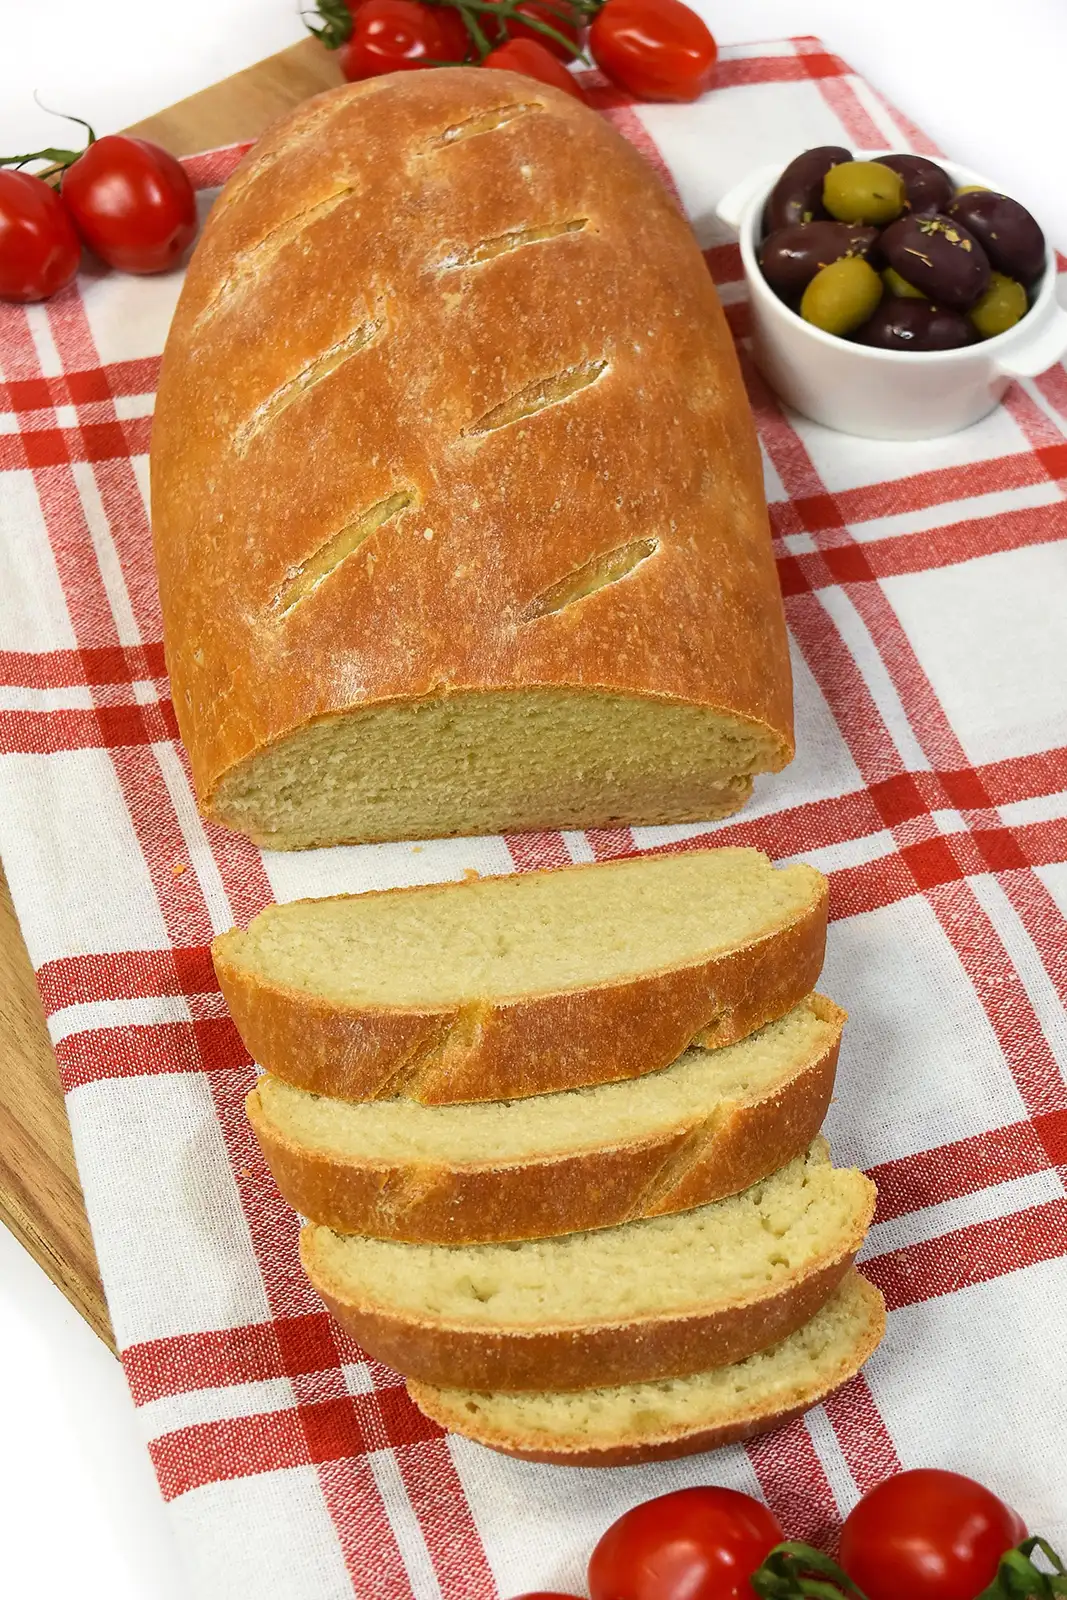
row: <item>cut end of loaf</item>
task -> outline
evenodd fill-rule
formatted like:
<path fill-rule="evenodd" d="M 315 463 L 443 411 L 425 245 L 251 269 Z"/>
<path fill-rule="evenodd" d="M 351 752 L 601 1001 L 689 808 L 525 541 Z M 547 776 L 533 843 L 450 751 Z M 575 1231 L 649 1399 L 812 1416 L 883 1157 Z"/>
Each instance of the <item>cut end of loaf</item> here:
<path fill-rule="evenodd" d="M 853 1271 L 809 1322 L 778 1343 L 740 1362 L 682 1378 L 574 1392 L 483 1393 L 408 1382 L 409 1394 L 425 1415 L 450 1430 L 497 1451 L 528 1460 L 579 1467 L 629 1465 L 678 1457 L 713 1449 L 772 1430 L 821 1402 L 855 1375 L 877 1347 L 885 1330 L 885 1306 L 879 1291 Z"/>
<path fill-rule="evenodd" d="M 248 835 L 262 847 L 283 850 L 411 838 L 466 836 L 549 828 L 568 829 L 710 820 L 736 812 L 749 796 L 753 774 L 781 769 L 792 757 L 792 746 L 769 729 L 709 708 L 595 691 L 533 689 L 492 693 L 460 693 L 412 704 L 391 704 L 329 716 L 270 744 L 225 773 L 206 802 L 212 819 Z"/>

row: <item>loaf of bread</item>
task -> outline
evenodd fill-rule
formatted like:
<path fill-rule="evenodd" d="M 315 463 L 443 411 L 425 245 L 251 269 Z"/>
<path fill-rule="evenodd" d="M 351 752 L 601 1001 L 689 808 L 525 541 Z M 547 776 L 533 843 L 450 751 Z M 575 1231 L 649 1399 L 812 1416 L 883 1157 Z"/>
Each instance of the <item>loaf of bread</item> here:
<path fill-rule="evenodd" d="M 578 1389 L 680 1376 L 742 1359 L 784 1337 L 812 1317 L 839 1283 L 863 1241 L 873 1213 L 875 1188 L 861 1172 L 831 1167 L 825 1142 L 819 1139 L 806 1154 L 741 1194 L 675 1215 L 650 1218 L 607 1229 L 521 1243 L 442 1247 L 380 1241 L 309 1225 L 301 1235 L 304 1270 L 329 1309 L 370 1355 L 421 1381 L 441 1386 L 493 1390 Z"/>
<path fill-rule="evenodd" d="M 429 1107 L 401 1100 L 354 1104 L 314 1095 L 265 1076 L 246 1102 L 250 1120 L 282 1196 L 304 1217 L 338 1231 L 417 1243 L 459 1244 L 554 1236 L 697 1207 L 740 1191 L 793 1159 L 811 1144 L 828 1108 L 844 1015 L 830 1001 L 814 994 L 782 1018 L 738 1043 L 714 1050 L 693 1048 L 662 1072 L 596 1087 L 514 1101 Z"/>
<path fill-rule="evenodd" d="M 851 1271 L 811 1320 L 779 1342 L 739 1362 L 684 1377 L 576 1392 L 488 1393 L 409 1382 L 408 1391 L 423 1412 L 444 1427 L 498 1451 L 528 1460 L 577 1467 L 625 1466 L 710 1450 L 778 1428 L 829 1397 L 858 1371 L 880 1342 L 885 1326 L 885 1307 L 878 1290 Z"/>
<path fill-rule="evenodd" d="M 670 1065 L 694 1040 L 710 1046 L 731 1043 L 788 1011 L 812 990 L 823 961 L 828 889 L 820 873 L 802 864 L 777 869 L 755 850 L 715 849 L 628 858 L 600 864 L 270 906 L 243 932 L 235 929 L 214 941 L 215 969 L 234 1020 L 252 1056 L 274 1076 L 312 1092 L 350 1100 L 401 1096 L 429 1104 L 518 1098 L 630 1077 Z"/>
<path fill-rule="evenodd" d="M 731 812 L 746 798 L 753 773 L 781 768 L 793 754 L 790 668 L 754 427 L 725 319 L 691 230 L 644 159 L 603 119 L 570 97 L 520 75 L 452 69 L 400 74 L 351 85 L 307 102 L 263 139 L 220 195 L 191 263 L 164 353 L 151 446 L 152 518 L 173 703 L 204 814 L 273 848 L 514 830 L 704 819 Z"/>

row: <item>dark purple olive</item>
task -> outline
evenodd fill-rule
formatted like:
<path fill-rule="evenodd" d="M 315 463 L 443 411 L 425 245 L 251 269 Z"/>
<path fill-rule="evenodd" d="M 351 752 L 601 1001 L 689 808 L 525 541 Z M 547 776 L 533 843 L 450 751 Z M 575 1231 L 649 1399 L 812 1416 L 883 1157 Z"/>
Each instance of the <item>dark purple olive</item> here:
<path fill-rule="evenodd" d="M 984 249 L 993 267 L 1009 277 L 1029 287 L 1040 277 L 1045 267 L 1046 245 L 1043 233 L 1033 216 L 1018 202 L 1002 194 L 987 190 L 969 190 L 956 196 L 946 209 L 947 215 L 964 226 Z"/>
<path fill-rule="evenodd" d="M 904 181 L 909 211 L 915 215 L 927 215 L 945 212 L 954 192 L 953 182 L 942 168 L 928 158 L 910 154 L 893 154 L 878 157 L 879 163 L 897 172 Z"/>
<path fill-rule="evenodd" d="M 807 150 L 793 160 L 783 171 L 771 192 L 763 213 L 763 230 L 765 234 L 788 226 L 827 218 L 821 199 L 822 186 L 827 172 L 834 166 L 851 160 L 851 153 L 843 147 L 824 146 Z"/>
<path fill-rule="evenodd" d="M 866 256 L 879 235 L 876 228 L 822 220 L 777 229 L 765 239 L 759 253 L 760 266 L 770 286 L 783 298 L 790 300 L 799 297 L 818 271 L 833 262 L 847 256 Z"/>
<path fill-rule="evenodd" d="M 878 248 L 884 262 L 935 303 L 966 310 L 979 299 L 989 282 L 990 270 L 989 260 L 981 246 L 962 224 L 944 215 L 919 217 L 908 214 L 890 225 L 880 236 Z"/>
<path fill-rule="evenodd" d="M 856 342 L 886 350 L 926 352 L 960 348 L 975 341 L 976 333 L 966 316 L 958 311 L 923 300 L 888 297 L 878 307 L 872 315 L 853 336 Z"/>

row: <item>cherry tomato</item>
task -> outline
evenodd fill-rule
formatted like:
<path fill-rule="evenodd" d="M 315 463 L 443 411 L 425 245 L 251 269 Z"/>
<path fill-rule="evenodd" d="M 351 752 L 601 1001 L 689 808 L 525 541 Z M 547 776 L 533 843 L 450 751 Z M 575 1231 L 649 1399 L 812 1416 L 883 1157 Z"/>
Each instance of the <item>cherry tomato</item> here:
<path fill-rule="evenodd" d="M 565 0 L 521 0 L 512 15 L 502 19 L 494 27 L 492 18 L 488 13 L 479 14 L 479 20 L 489 39 L 495 43 L 502 43 L 508 39 L 524 38 L 539 43 L 560 60 L 570 61 L 581 46 L 584 34 L 584 26 L 576 13 L 570 11 Z M 573 51 L 521 20 L 524 15 L 551 27 L 574 45 Z M 560 15 L 560 11 L 567 11 L 567 16 Z M 490 0 L 491 4 L 500 0 Z"/>
<path fill-rule="evenodd" d="M 502 69 L 520 73 L 562 90 L 585 103 L 586 97 L 575 77 L 541 44 L 529 39 L 512 39 L 490 52 L 481 63 L 483 67 Z"/>
<path fill-rule="evenodd" d="M 514 1600 L 578 1600 L 578 1597 L 555 1591 L 536 1591 L 517 1596 Z"/>
<path fill-rule="evenodd" d="M 0 299 L 27 302 L 44 300 L 69 284 L 77 272 L 82 246 L 65 207 L 57 193 L 38 177 L 19 171 L 0 170 Z"/>
<path fill-rule="evenodd" d="M 459 11 L 449 7 L 427 7 L 414 0 L 364 0 L 355 11 L 351 36 L 340 50 L 341 71 L 347 80 L 355 81 L 395 71 L 428 67 L 440 62 L 459 62 L 465 59 L 471 42 Z"/>
<path fill-rule="evenodd" d="M 713 79 L 718 52 L 716 42 L 702 19 L 679 0 L 608 0 L 592 24 L 589 43 L 596 62 L 607 76 L 640 100 L 694 101 L 709 87 Z"/>
<path fill-rule="evenodd" d="M 772 1548 L 784 1538 L 781 1527 L 767 1507 L 748 1496 L 726 1488 L 708 1487 L 677 1491 L 639 1505 L 615 1522 L 597 1544 L 590 1562 L 588 1577 L 591 1600 L 753 1600 L 749 1579 Z"/>
<path fill-rule="evenodd" d="M 170 153 L 149 141 L 111 134 L 95 141 L 64 171 L 60 193 L 84 242 L 107 263 L 129 273 L 147 274 L 164 271 L 176 265 L 196 234 L 197 221 L 195 193 L 182 165 Z"/>
<path fill-rule="evenodd" d="M 871 1600 L 972 1600 L 994 1580 L 1000 1556 L 1027 1536 L 1021 1518 L 990 1491 L 967 1477 L 939 1469 L 920 1469 L 900 1473 L 869 1492 L 850 1513 L 843 1526 L 838 1559 L 841 1566 Z"/>

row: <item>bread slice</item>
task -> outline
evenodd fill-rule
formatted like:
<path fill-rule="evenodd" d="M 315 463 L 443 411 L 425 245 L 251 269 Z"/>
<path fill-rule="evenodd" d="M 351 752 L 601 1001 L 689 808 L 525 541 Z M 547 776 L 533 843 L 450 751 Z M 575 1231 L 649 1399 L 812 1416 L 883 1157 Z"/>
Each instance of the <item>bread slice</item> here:
<path fill-rule="evenodd" d="M 824 955 L 828 886 L 818 871 L 800 864 L 777 869 L 755 849 L 698 849 L 543 871 L 270 906 L 244 932 L 234 929 L 214 941 L 214 965 L 235 1022 L 251 1054 L 276 1077 L 313 1092 L 351 1100 L 402 1097 L 430 1104 L 519 1098 L 640 1075 L 670 1065 L 695 1039 L 712 1046 L 733 1042 L 787 1011 L 813 989 Z"/>
<path fill-rule="evenodd" d="M 423 1412 L 444 1427 L 495 1450 L 527 1460 L 579 1467 L 624 1466 L 710 1450 L 778 1428 L 822 1401 L 851 1378 L 875 1350 L 885 1331 L 885 1305 L 879 1292 L 856 1272 L 850 1272 L 811 1320 L 779 1342 L 739 1362 L 683 1377 L 579 1392 L 487 1393 L 408 1382 L 409 1394 Z"/>
<path fill-rule="evenodd" d="M 523 1100 L 456 1106 L 423 1106 L 401 1100 L 354 1104 L 309 1094 L 266 1076 L 246 1100 L 248 1115 L 279 1188 L 288 1202 L 307 1219 L 341 1231 L 417 1243 L 457 1244 L 543 1237 L 604 1227 L 706 1204 L 745 1188 L 803 1152 L 815 1137 L 829 1104 L 844 1014 L 824 997 L 812 994 L 786 1015 L 743 1040 L 718 1050 L 691 1049 L 670 1067 L 642 1078 Z"/>
<path fill-rule="evenodd" d="M 814 1315 L 848 1269 L 873 1215 L 875 1188 L 860 1171 L 832 1169 L 826 1144 L 820 1138 L 806 1154 L 743 1193 L 687 1212 L 552 1239 L 463 1247 L 407 1245 L 336 1233 L 312 1224 L 302 1234 L 302 1260 L 312 1283 L 335 1316 L 370 1354 L 412 1378 L 443 1386 L 509 1390 L 581 1388 L 672 1377 L 739 1360 L 787 1335 Z"/>

